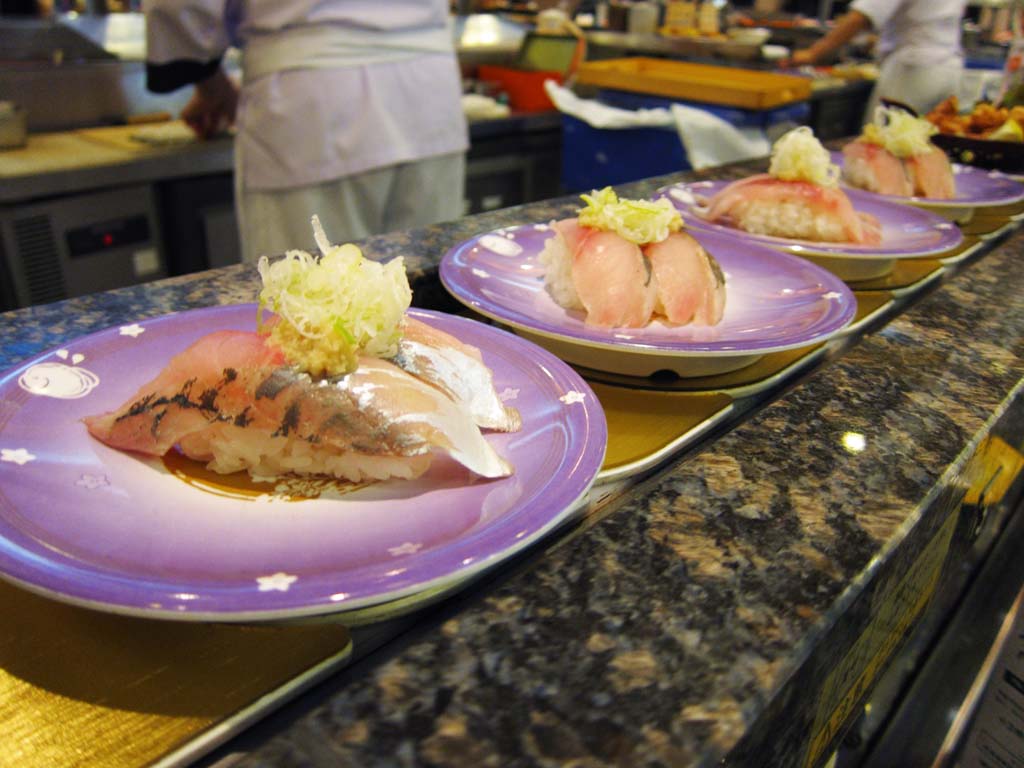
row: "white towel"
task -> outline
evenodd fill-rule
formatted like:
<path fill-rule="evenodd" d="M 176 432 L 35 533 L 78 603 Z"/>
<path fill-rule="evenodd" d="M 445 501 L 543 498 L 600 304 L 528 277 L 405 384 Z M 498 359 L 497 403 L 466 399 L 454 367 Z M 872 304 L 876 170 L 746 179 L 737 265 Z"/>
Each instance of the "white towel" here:
<path fill-rule="evenodd" d="M 687 153 L 687 158 L 694 169 L 701 169 L 738 161 L 767 156 L 771 149 L 771 143 L 764 129 L 756 127 L 737 128 L 711 112 L 674 102 L 670 107 L 676 127 Z"/>
<path fill-rule="evenodd" d="M 659 108 L 630 110 L 613 107 L 597 101 L 582 99 L 568 89 L 551 80 L 546 80 L 544 86 L 550 99 L 560 111 L 581 120 L 598 129 L 624 129 L 646 127 L 660 127 L 671 126 L 674 121 L 669 109 Z"/>

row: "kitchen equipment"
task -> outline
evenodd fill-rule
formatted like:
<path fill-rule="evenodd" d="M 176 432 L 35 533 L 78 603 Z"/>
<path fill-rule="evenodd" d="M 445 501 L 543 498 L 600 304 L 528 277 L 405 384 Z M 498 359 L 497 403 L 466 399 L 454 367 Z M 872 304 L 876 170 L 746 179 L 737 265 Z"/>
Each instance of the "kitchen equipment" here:
<path fill-rule="evenodd" d="M 28 62 L 71 63 L 85 61 L 116 60 L 115 56 L 96 43 L 72 28 L 60 23 L 40 20 L 5 17 L 0 22 L 0 60 L 7 62 Z"/>
<path fill-rule="evenodd" d="M 770 142 L 786 131 L 809 122 L 812 110 L 806 100 L 768 109 L 747 109 L 618 89 L 600 89 L 593 107 L 584 100 L 578 100 L 581 111 L 574 108 L 572 99 L 558 98 L 563 120 L 562 182 L 563 190 L 584 192 L 606 186 L 770 153 Z M 709 113 L 706 120 L 693 114 L 708 139 L 694 145 L 694 123 L 684 115 L 675 116 L 675 104 Z M 716 122 L 724 129 L 734 128 L 732 139 L 716 140 L 717 130 L 709 127 Z M 692 159 L 689 153 L 695 147 L 701 147 Z"/>
<path fill-rule="evenodd" d="M 536 21 L 536 31 L 545 34 L 561 34 L 570 21 L 568 16 L 565 11 L 559 8 L 552 8 L 541 11 L 537 14 Z"/>
<path fill-rule="evenodd" d="M 766 61 L 779 61 L 788 57 L 791 52 L 787 46 L 770 44 L 761 45 L 760 51 L 762 58 Z"/>
<path fill-rule="evenodd" d="M 485 64 L 477 66 L 477 76 L 479 80 L 496 84 L 497 88 L 506 94 L 510 106 L 514 111 L 533 112 L 552 110 L 554 106 L 544 89 L 544 81 L 550 79 L 560 83 L 572 74 L 585 56 L 586 43 L 583 37 L 572 34 L 557 34 L 536 31 L 525 34 L 513 67 Z"/>
<path fill-rule="evenodd" d="M 756 45 L 762 45 L 766 43 L 771 36 L 771 30 L 760 27 L 732 27 L 725 31 L 730 40 L 743 43 L 750 43 Z"/>
<path fill-rule="evenodd" d="M 660 9 L 658 4 L 645 0 L 631 4 L 627 18 L 627 31 L 631 34 L 654 34 L 657 28 Z"/>
<path fill-rule="evenodd" d="M 614 0 L 608 4 L 607 13 L 607 29 L 622 32 L 626 31 L 628 21 L 629 7 L 625 2 L 615 2 Z"/>
<path fill-rule="evenodd" d="M 524 36 L 515 61 L 515 67 L 522 70 L 539 71 L 552 71 L 560 73 L 564 78 L 572 75 L 586 56 L 586 41 L 577 27 L 567 26 L 562 34 L 530 32 Z"/>
<path fill-rule="evenodd" d="M 705 0 L 700 5 L 698 10 L 697 21 L 698 30 L 702 35 L 715 37 L 719 35 L 721 31 L 721 10 L 718 3 L 709 0 Z"/>
<path fill-rule="evenodd" d="M 665 9 L 665 17 L 664 24 L 668 27 L 675 27 L 688 30 L 697 30 L 697 2 L 694 0 L 669 0 Z"/>
<path fill-rule="evenodd" d="M 0 150 L 16 148 L 24 146 L 27 141 L 27 122 L 26 111 L 21 107 L 11 102 L 0 102 Z"/>
<path fill-rule="evenodd" d="M 145 83 L 145 64 L 142 58 L 120 59 L 78 29 L 70 26 L 71 18 L 55 21 L 23 20 L 0 17 L 0 98 L 19 104 L 27 111 L 27 128 L 30 133 L 68 130 L 85 127 L 125 123 L 133 115 L 163 111 L 176 115 L 184 107 L 192 92 L 185 87 L 171 94 L 155 94 L 147 91 Z M 101 26 L 96 33 L 98 39 L 104 39 L 106 26 Z M 141 37 L 131 45 L 138 47 L 144 45 Z M 227 67 L 235 69 L 229 56 Z"/>
<path fill-rule="evenodd" d="M 165 260 L 160 248 L 156 209 L 152 188 L 148 186 L 128 186 L 105 191 L 45 200 L 0 208 L 0 271 L 5 295 L 0 298 L 16 306 L 27 306 L 110 289 L 166 276 Z"/>

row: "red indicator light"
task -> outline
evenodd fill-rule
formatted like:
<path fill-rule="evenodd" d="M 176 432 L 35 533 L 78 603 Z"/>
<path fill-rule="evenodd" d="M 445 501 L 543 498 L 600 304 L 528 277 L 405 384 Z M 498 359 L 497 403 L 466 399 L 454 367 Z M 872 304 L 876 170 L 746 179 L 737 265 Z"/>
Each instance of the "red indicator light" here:
<path fill-rule="evenodd" d="M 113 236 L 109 233 L 102 234 L 102 241 L 105 246 L 109 246 L 113 244 L 114 240 Z"/>

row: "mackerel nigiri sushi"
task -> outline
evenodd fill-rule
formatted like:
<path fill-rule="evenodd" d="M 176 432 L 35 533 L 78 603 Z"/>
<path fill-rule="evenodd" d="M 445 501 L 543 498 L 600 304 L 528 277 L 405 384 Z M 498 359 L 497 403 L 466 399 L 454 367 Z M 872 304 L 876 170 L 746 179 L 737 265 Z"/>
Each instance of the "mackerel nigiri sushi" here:
<path fill-rule="evenodd" d="M 603 327 L 643 327 L 656 318 L 677 325 L 689 324 L 714 325 L 722 319 L 725 305 L 725 277 L 717 262 L 690 234 L 682 230 L 682 219 L 668 200 L 650 201 L 619 200 L 610 187 L 582 197 L 587 204 L 577 217 L 553 222 L 554 236 L 548 239 L 539 259 L 546 266 L 545 285 L 552 298 L 565 309 L 584 311 L 587 324 Z"/>
<path fill-rule="evenodd" d="M 174 358 L 119 409 L 84 419 L 90 434 L 112 447 L 157 456 L 174 449 L 222 474 L 245 470 L 257 477 L 290 473 L 328 475 L 356 482 L 420 476 L 436 454 L 445 454 L 479 476 L 490 478 L 510 475 L 514 468 L 497 454 L 481 432 L 481 427 L 514 431 L 520 429 L 519 413 L 502 405 L 478 350 L 405 315 L 411 296 L 400 259 L 383 265 L 365 260 L 354 246 L 331 247 L 314 219 L 321 259 L 294 250 L 275 264 L 260 260 L 265 289 L 260 297 L 278 311 L 260 331 L 221 331 L 204 336 Z"/>
<path fill-rule="evenodd" d="M 220 331 L 206 336 L 172 359 L 163 371 L 116 411 L 85 419 L 90 433 L 112 447 L 161 457 L 176 446 L 184 456 L 206 463 L 211 470 L 226 474 L 246 469 L 256 476 L 274 476 L 287 473 L 331 475 L 353 481 L 418 476 L 430 466 L 432 451 L 444 452 L 484 478 L 508 475 L 512 469 L 487 443 L 470 415 L 441 391 L 380 358 L 362 358 L 354 371 L 341 377 L 315 378 L 290 366 L 281 351 L 270 344 L 267 337 L 253 332 Z"/>
<path fill-rule="evenodd" d="M 881 229 L 877 220 L 868 214 L 856 211 L 845 192 L 838 187 L 839 168 L 831 163 L 828 153 L 808 127 L 802 125 L 779 138 L 773 146 L 769 172 L 728 184 L 708 201 L 700 214 L 709 222 L 726 224 L 750 233 L 815 241 L 876 245 L 881 242 Z"/>

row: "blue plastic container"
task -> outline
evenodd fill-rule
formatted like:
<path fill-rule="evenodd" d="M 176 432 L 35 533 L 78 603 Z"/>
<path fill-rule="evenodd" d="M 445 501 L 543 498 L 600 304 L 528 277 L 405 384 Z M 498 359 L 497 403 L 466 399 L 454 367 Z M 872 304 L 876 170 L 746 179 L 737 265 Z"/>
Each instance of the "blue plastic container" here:
<path fill-rule="evenodd" d="M 563 114 L 562 173 L 562 184 L 566 192 L 584 192 L 672 172 L 692 169 L 675 128 L 597 129 L 574 117 Z"/>
<path fill-rule="evenodd" d="M 622 129 L 597 129 L 574 117 L 563 114 L 562 184 L 566 192 L 582 192 L 660 175 L 692 169 L 675 127 Z M 599 92 L 598 100 L 609 106 L 631 110 L 669 107 L 674 102 L 706 110 L 739 127 L 756 127 L 765 130 L 770 138 L 790 128 L 809 123 L 811 106 L 808 101 L 797 102 L 769 110 L 747 110 L 704 103 L 676 100 L 630 92 L 604 90 Z"/>

